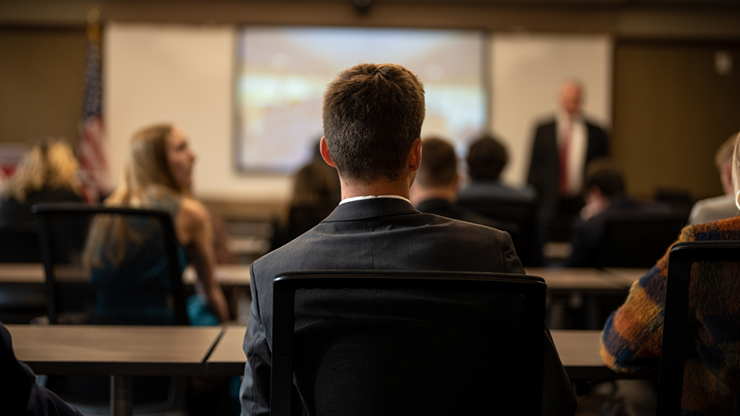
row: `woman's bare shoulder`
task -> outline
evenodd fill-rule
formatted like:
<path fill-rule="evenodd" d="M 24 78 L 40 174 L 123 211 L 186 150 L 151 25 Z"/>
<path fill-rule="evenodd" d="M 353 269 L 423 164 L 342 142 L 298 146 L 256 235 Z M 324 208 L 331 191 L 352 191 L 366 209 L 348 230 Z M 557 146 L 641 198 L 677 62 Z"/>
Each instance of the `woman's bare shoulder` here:
<path fill-rule="evenodd" d="M 210 223 L 210 214 L 206 207 L 201 202 L 189 197 L 183 197 L 180 204 L 180 215 L 182 215 L 187 222 L 193 226 L 201 226 Z"/>

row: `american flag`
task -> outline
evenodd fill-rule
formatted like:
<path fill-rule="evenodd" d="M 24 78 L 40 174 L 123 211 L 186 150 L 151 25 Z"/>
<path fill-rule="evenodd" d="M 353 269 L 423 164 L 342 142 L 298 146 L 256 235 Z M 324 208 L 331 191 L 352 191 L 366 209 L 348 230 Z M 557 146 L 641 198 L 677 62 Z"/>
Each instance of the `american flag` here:
<path fill-rule="evenodd" d="M 105 150 L 105 132 L 102 109 L 101 60 L 101 39 L 99 26 L 95 23 L 88 26 L 88 37 L 87 58 L 85 74 L 83 111 L 79 129 L 80 133 L 79 157 L 85 199 L 89 202 L 98 202 L 100 196 L 108 192 L 108 181 L 109 173 Z"/>

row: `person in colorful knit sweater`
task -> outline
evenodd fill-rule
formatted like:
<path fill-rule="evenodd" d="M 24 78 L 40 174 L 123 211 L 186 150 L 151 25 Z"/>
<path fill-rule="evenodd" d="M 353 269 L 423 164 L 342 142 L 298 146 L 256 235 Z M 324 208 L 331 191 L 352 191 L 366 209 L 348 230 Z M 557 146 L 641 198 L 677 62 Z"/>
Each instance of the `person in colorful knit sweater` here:
<path fill-rule="evenodd" d="M 728 324 L 736 326 L 740 313 L 740 263 L 705 263 L 691 271 L 700 277 L 691 280 L 689 312 L 696 341 L 687 345 L 687 357 L 681 407 L 683 415 L 723 415 L 740 413 L 740 330 L 727 330 Z M 647 274 L 634 283 L 626 302 L 608 318 L 602 336 L 601 355 L 605 363 L 616 372 L 635 374 L 648 374 L 659 367 L 663 329 L 666 287 L 670 249 Z M 677 242 L 724 240 L 740 240 L 740 216 L 718 221 L 688 226 L 684 228 Z M 738 145 L 736 141 L 733 162 L 733 180 L 736 192 L 736 202 L 740 196 L 738 182 L 740 171 L 738 157 Z"/>

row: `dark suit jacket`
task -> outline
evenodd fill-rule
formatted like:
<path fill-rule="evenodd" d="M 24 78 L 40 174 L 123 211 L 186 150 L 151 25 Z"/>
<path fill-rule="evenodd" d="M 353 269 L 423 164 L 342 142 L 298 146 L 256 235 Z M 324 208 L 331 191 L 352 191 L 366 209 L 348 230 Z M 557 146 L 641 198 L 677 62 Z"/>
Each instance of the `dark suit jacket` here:
<path fill-rule="evenodd" d="M 520 230 L 517 225 L 509 222 L 494 220 L 441 198 L 436 198 L 423 201 L 416 206 L 417 210 L 423 213 L 432 214 L 463 221 L 495 228 L 510 233 L 516 233 Z"/>
<path fill-rule="evenodd" d="M 12 342 L 10 334 L 6 328 L 0 323 L 0 405 L 3 414 L 11 415 L 26 416 L 56 415 L 61 416 L 82 416 L 75 408 L 67 404 L 54 394 L 45 388 L 36 384 L 36 377 L 27 365 L 16 359 L 12 347 Z"/>
<path fill-rule="evenodd" d="M 556 209 L 560 198 L 559 189 L 560 166 L 557 139 L 557 122 L 552 120 L 537 126 L 533 143 L 528 179 L 528 183 L 535 187 L 542 215 L 543 224 L 548 224 L 552 214 Z M 596 158 L 609 156 L 610 152 L 607 134 L 604 130 L 588 121 L 584 121 L 587 132 L 587 141 L 586 164 Z"/>
<path fill-rule="evenodd" d="M 419 212 L 406 201 L 392 198 L 377 198 L 346 203 L 339 206 L 319 225 L 281 248 L 266 255 L 253 263 L 251 267 L 252 310 L 244 343 L 247 363 L 240 393 L 243 415 L 265 415 L 269 413 L 269 389 L 271 365 L 272 280 L 285 271 L 330 269 L 475 271 L 525 274 L 507 233 L 486 227 Z M 575 398 L 549 333 L 546 328 L 544 359 L 544 382 L 543 409 L 548 409 L 547 414 L 574 414 Z"/>
<path fill-rule="evenodd" d="M 564 267 L 596 267 L 598 253 L 602 244 L 605 220 L 608 214 L 616 212 L 641 211 L 646 209 L 645 205 L 625 196 L 621 196 L 612 201 L 608 208 L 585 221 L 577 217 L 573 223 L 570 238 L 572 249 L 571 253 L 564 263 Z"/>

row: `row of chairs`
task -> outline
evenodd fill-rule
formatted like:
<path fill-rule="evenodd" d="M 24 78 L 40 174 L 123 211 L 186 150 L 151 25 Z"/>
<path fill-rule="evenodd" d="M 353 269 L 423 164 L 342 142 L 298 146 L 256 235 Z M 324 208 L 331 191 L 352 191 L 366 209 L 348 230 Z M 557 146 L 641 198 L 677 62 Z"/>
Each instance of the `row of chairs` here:
<path fill-rule="evenodd" d="M 602 243 L 596 258 L 596 267 L 620 267 L 649 268 L 665 253 L 666 248 L 677 239 L 682 229 L 687 224 L 688 216 L 686 212 L 660 211 L 651 212 L 617 212 L 609 214 L 605 220 Z M 542 241 L 537 202 L 524 200 L 506 200 L 482 198 L 458 200 L 458 204 L 494 220 L 514 223 L 519 231 L 510 233 L 518 255 L 524 266 L 536 267 L 542 265 Z"/>
<path fill-rule="evenodd" d="M 541 278 L 488 273 L 470 273 L 388 272 L 366 271 L 362 272 L 314 272 L 288 273 L 274 280 L 271 415 L 291 415 L 295 382 L 309 411 L 321 414 L 479 414 L 486 408 L 498 414 L 541 415 L 543 322 L 546 286 Z M 658 394 L 658 414 L 680 414 L 686 349 L 698 336 L 695 328 L 686 327 L 692 264 L 699 262 L 724 262 L 740 260 L 740 242 L 678 243 L 671 251 Z M 326 319 L 326 310 L 364 311 Z M 727 322 L 726 330 L 731 331 L 739 323 Z M 447 313 L 452 306 L 459 314 Z"/>
<path fill-rule="evenodd" d="M 273 359 L 273 414 L 289 414 L 295 369 L 297 385 L 315 393 L 307 405 L 337 413 L 374 414 L 401 409 L 414 413 L 421 409 L 430 414 L 444 414 L 460 410 L 461 403 L 469 409 L 480 409 L 493 403 L 506 414 L 539 414 L 541 402 L 541 357 L 546 286 L 540 278 L 484 273 L 374 272 L 351 273 L 333 272 L 287 274 L 275 280 L 274 288 Z M 740 258 L 740 243 L 735 242 L 681 243 L 671 252 L 659 394 L 659 414 L 671 414 L 679 406 L 687 340 L 697 336 L 686 325 L 691 264 L 701 261 L 732 261 Z M 135 217 L 158 224 L 170 264 L 177 265 L 176 240 L 171 218 L 165 212 L 120 208 L 50 205 L 36 208 L 41 236 L 40 250 L 47 276 L 47 291 L 50 321 L 56 322 L 62 302 L 58 301 L 60 280 L 76 274 L 68 271 L 74 257 L 61 241 L 70 239 L 69 224 L 91 224 L 95 215 Z M 187 324 L 181 277 L 174 266 L 170 274 L 177 324 Z M 370 314 L 383 320 L 368 319 L 366 312 L 325 320 L 316 304 L 328 309 L 371 308 Z M 447 314 L 451 300 L 465 321 L 457 314 Z M 389 350 L 406 354 L 384 356 Z M 448 403 L 442 397 L 454 398 Z M 362 402 L 364 411 L 356 408 Z"/>

